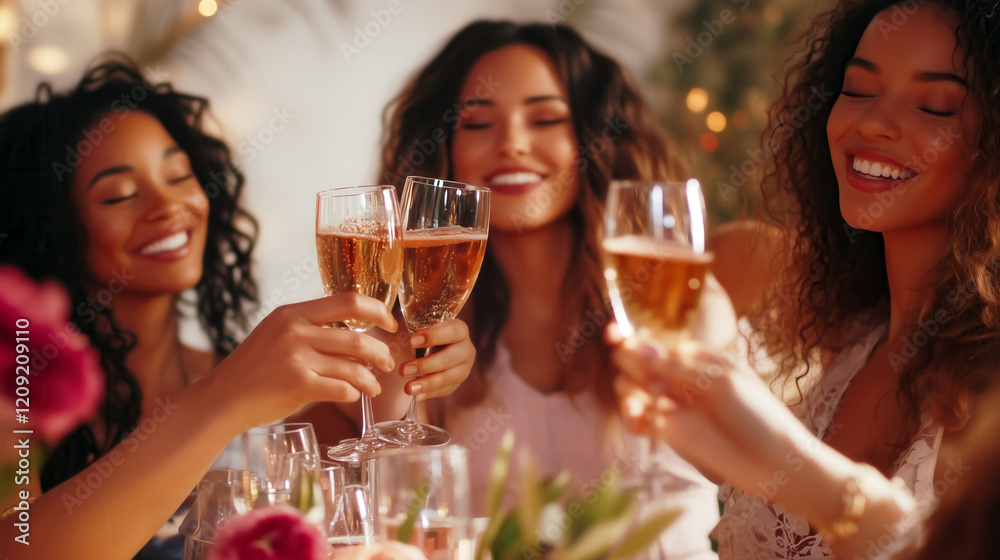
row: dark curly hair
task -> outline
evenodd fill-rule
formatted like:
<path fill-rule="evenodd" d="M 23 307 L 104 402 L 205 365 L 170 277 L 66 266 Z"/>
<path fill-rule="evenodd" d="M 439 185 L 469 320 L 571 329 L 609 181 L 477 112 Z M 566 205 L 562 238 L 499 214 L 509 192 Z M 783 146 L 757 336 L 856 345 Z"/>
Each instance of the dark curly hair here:
<path fill-rule="evenodd" d="M 192 170 L 210 201 L 203 274 L 195 289 L 197 298 L 191 304 L 219 356 L 233 351 L 247 314 L 256 298 L 256 285 L 250 273 L 250 256 L 256 237 L 257 223 L 237 204 L 244 178 L 232 162 L 227 144 L 203 131 L 208 100 L 174 91 L 169 84 L 150 84 L 131 61 L 120 55 L 110 55 L 89 70 L 71 92 L 56 95 L 48 84 L 39 85 L 35 101 L 13 108 L 0 117 L 0 223 L 7 236 L 0 245 L 0 263 L 15 264 L 36 280 L 53 279 L 63 284 L 71 297 L 74 323 L 88 337 L 99 355 L 106 378 L 105 398 L 100 410 L 105 429 L 100 447 L 88 426 L 80 427 L 57 445 L 42 471 L 42 484 L 47 489 L 76 474 L 92 460 L 110 449 L 134 427 L 141 414 L 142 390 L 134 374 L 126 368 L 126 357 L 135 345 L 135 335 L 120 328 L 110 308 L 87 305 L 89 294 L 85 230 L 71 194 L 72 176 L 80 156 L 85 158 L 100 121 L 110 115 L 135 110 L 155 116 L 190 159 Z"/>
<path fill-rule="evenodd" d="M 844 0 L 814 22 L 802 41 L 802 55 L 787 72 L 782 96 L 773 107 L 763 142 L 771 158 L 764 177 L 763 192 L 768 214 L 779 221 L 787 220 L 789 245 L 780 259 L 787 265 L 770 302 L 750 322 L 763 336 L 772 355 L 782 356 L 782 379 L 800 380 L 819 354 L 841 351 L 864 330 L 886 320 L 889 291 L 882 234 L 852 229 L 841 214 L 837 184 L 826 129 L 833 102 L 815 103 L 817 92 L 841 92 L 848 60 L 852 58 L 865 30 L 878 13 L 904 3 L 899 0 Z M 928 409 L 947 428 L 957 428 L 967 420 L 969 396 L 981 391 L 1000 365 L 1000 283 L 995 269 L 1000 261 L 1000 102 L 1000 3 L 996 0 L 932 0 L 957 15 L 956 40 L 964 51 L 969 82 L 969 99 L 982 109 L 982 120 L 974 146 L 979 153 L 959 202 L 946 221 L 952 246 L 932 274 L 932 294 L 916 316 L 906 318 L 913 334 L 930 321 L 939 328 L 902 368 L 899 391 L 908 430 L 891 446 L 898 451 L 917 430 L 921 413 Z M 811 108 L 809 118 L 801 118 L 805 107 Z M 934 318 L 942 312 L 948 321 Z"/>
<path fill-rule="evenodd" d="M 600 339 L 582 346 L 571 341 L 572 332 L 591 320 L 609 317 L 603 273 L 598 250 L 603 220 L 603 203 L 610 179 L 682 179 L 685 171 L 653 113 L 618 63 L 590 46 L 572 29 L 563 25 L 517 24 L 506 21 L 475 21 L 459 31 L 386 108 L 380 180 L 401 187 L 406 175 L 454 178 L 450 154 L 458 119 L 460 90 L 475 63 L 487 53 L 511 45 L 527 45 L 540 49 L 550 58 L 566 91 L 579 150 L 577 165 L 582 191 L 569 216 L 577 239 L 563 289 L 563 341 L 567 350 L 564 371 L 567 391 L 576 391 L 597 382 L 603 404 L 614 408 L 609 351 Z M 474 402 L 482 392 L 482 370 L 493 360 L 498 339 L 506 322 L 510 296 L 505 276 L 488 248 L 471 300 L 471 331 L 479 356 L 477 368 L 460 390 L 460 402 Z M 601 135 L 612 125 L 618 136 L 605 143 Z"/>

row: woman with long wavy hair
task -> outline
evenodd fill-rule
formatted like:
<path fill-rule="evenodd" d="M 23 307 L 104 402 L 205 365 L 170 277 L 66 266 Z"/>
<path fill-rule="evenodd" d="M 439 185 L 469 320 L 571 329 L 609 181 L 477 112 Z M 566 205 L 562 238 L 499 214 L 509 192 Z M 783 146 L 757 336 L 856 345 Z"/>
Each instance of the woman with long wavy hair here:
<path fill-rule="evenodd" d="M 388 346 L 372 337 L 324 326 L 348 318 L 363 319 L 393 332 L 398 325 L 382 302 L 352 293 L 284 306 L 271 313 L 237 346 L 256 292 L 250 269 L 256 224 L 237 204 L 244 181 L 224 143 L 205 132 L 207 100 L 174 91 L 168 84 L 152 84 L 127 60 L 112 59 L 91 69 L 73 90 L 61 95 L 42 85 L 35 100 L 0 115 L 0 224 L 8 236 L 0 246 L 0 263 L 15 265 L 37 280 L 56 280 L 66 287 L 72 302 L 72 321 L 97 350 L 106 381 L 105 398 L 96 417 L 61 441 L 30 480 L 30 545 L 18 550 L 18 558 L 94 557 L 120 559 L 180 553 L 160 551 L 151 538 L 164 526 L 231 440 L 246 429 L 284 419 L 312 401 L 353 401 L 364 391 L 374 396 L 381 389 L 365 362 L 387 372 L 395 367 Z M 182 312 L 196 316 L 212 344 L 207 352 L 188 347 L 180 339 L 178 323 Z M 14 520 L 5 520 L 1 532 L 5 543 L 14 543 Z"/>
<path fill-rule="evenodd" d="M 612 480 L 636 474 L 638 440 L 621 432 L 611 386 L 615 372 L 599 331 L 610 316 L 599 253 L 603 205 L 609 182 L 613 179 L 681 179 L 685 170 L 648 107 L 616 61 L 589 46 L 577 33 L 565 27 L 478 20 L 459 31 L 429 63 L 421 69 L 386 110 L 386 128 L 380 181 L 400 185 L 411 175 L 443 178 L 492 188 L 490 234 L 485 259 L 466 316 L 480 357 L 469 379 L 448 399 L 441 399 L 426 410 L 430 420 L 450 430 L 454 442 L 470 447 L 475 507 L 481 514 L 490 467 L 503 433 L 513 429 L 518 446 L 531 450 L 543 475 L 569 469 L 575 486 L 588 497 Z M 678 557 L 712 557 L 707 534 L 718 515 L 713 486 L 667 448 L 661 458 L 666 486 L 687 496 L 681 526 L 670 530 L 668 551 Z M 508 487 L 507 504 L 517 495 L 517 474 Z"/>
<path fill-rule="evenodd" d="M 889 540 L 879 518 L 898 520 L 906 502 L 924 512 L 965 472 L 942 459 L 941 446 L 955 439 L 974 413 L 973 400 L 1000 375 L 1000 282 L 996 271 L 1000 250 L 1000 102 L 1000 36 L 996 32 L 1000 10 L 997 0 L 846 0 L 818 19 L 803 41 L 802 56 L 790 70 L 764 143 L 772 157 L 765 176 L 765 199 L 787 242 L 774 261 L 779 268 L 771 297 L 749 319 L 779 368 L 776 384 L 812 435 L 797 424 L 778 428 L 785 417 L 736 370 L 732 379 L 715 373 L 706 399 L 696 403 L 676 401 L 657 410 L 649 407 L 653 395 L 640 387 L 656 374 L 683 384 L 686 375 L 736 364 L 706 352 L 693 358 L 673 353 L 655 368 L 627 343 L 617 358 L 632 381 L 621 385 L 622 403 L 634 428 L 660 435 L 733 484 L 720 491 L 727 507 L 716 533 L 722 557 L 819 558 L 860 553 L 872 542 Z M 906 483 L 908 498 L 889 491 L 873 493 L 866 513 L 861 479 L 878 489 L 879 474 Z"/>

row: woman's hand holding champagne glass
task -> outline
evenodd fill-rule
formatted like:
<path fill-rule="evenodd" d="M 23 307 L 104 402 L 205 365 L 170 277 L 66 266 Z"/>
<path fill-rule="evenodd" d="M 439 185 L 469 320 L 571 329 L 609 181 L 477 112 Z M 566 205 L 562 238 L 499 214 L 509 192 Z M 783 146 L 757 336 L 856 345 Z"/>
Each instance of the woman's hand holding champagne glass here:
<path fill-rule="evenodd" d="M 423 332 L 425 339 L 436 333 L 445 339 L 445 330 L 465 328 L 464 324 L 453 320 L 464 305 L 475 283 L 483 259 L 488 234 L 490 193 L 488 189 L 437 179 L 407 177 L 402 195 L 403 251 L 400 303 L 406 324 L 411 333 Z M 402 446 L 446 444 L 451 436 L 443 429 L 415 422 L 415 399 L 412 395 L 406 415 L 403 421 L 379 423 L 377 432 L 382 439 Z M 433 360 L 439 356 L 430 356 L 430 348 L 418 347 L 417 360 L 410 365 Z M 445 348 L 441 353 L 452 352 L 456 360 L 463 351 L 461 346 Z M 434 376 L 448 377 L 448 369 Z M 449 356 L 440 356 L 442 362 L 447 362 Z"/>
<path fill-rule="evenodd" d="M 348 292 L 356 292 L 378 300 L 390 309 L 394 303 L 401 273 L 402 246 L 401 231 L 394 187 L 382 186 L 342 187 L 317 194 L 316 239 L 319 265 L 326 294 L 331 295 Z M 370 459 L 385 445 L 374 433 L 371 404 L 371 394 L 362 393 L 362 438 L 331 449 L 328 457 L 337 460 L 355 462 Z M 334 325 L 364 334 L 374 326 L 371 322 L 349 319 Z"/>

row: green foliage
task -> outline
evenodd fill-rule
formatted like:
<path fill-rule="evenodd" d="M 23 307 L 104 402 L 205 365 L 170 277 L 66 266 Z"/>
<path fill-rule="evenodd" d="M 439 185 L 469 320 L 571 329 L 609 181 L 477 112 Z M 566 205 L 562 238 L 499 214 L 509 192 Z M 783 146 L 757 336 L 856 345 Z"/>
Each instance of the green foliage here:
<path fill-rule="evenodd" d="M 652 74 L 654 104 L 661 119 L 692 164 L 692 175 L 701 181 L 712 223 L 717 225 L 733 219 L 746 205 L 752 208 L 758 198 L 761 166 L 764 160 L 757 151 L 767 122 L 767 109 L 779 94 L 779 80 L 791 59 L 796 41 L 814 16 L 831 4 L 831 0 L 803 2 L 799 0 L 700 0 L 673 22 L 669 46 Z M 708 95 L 708 106 L 697 113 L 688 108 L 686 100 L 692 88 L 702 88 Z M 717 111 L 726 117 L 726 128 L 720 132 L 712 133 L 706 123 L 708 114 Z M 713 135 L 719 146 L 713 150 L 703 147 L 703 135 L 710 140 Z"/>
<path fill-rule="evenodd" d="M 493 465 L 488 504 L 489 523 L 476 553 L 477 560 L 489 549 L 494 560 L 531 560 L 535 558 L 548 557 L 560 560 L 622 560 L 633 557 L 654 542 L 660 533 L 678 517 L 681 512 L 675 511 L 658 514 L 636 526 L 636 490 L 623 490 L 616 485 L 602 486 L 589 495 L 574 494 L 563 500 L 570 478 L 566 471 L 554 477 L 539 478 L 533 459 L 527 455 L 521 455 L 521 488 L 516 507 L 509 511 L 500 511 L 500 505 L 509 474 L 513 437 L 509 431 L 504 437 Z"/>

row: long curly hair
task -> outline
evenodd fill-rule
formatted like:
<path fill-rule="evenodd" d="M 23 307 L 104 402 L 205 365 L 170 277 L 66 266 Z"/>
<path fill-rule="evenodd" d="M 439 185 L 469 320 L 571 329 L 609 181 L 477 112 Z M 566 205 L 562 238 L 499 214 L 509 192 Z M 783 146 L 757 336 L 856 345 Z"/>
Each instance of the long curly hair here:
<path fill-rule="evenodd" d="M 72 320 L 97 349 L 106 378 L 105 400 L 99 409 L 105 430 L 100 447 L 89 427 L 82 427 L 59 443 L 42 471 L 43 486 L 50 487 L 74 475 L 90 461 L 108 451 L 133 429 L 141 414 L 142 390 L 134 374 L 126 368 L 126 357 L 136 344 L 134 335 L 120 328 L 111 309 L 90 302 L 85 230 L 71 192 L 73 172 L 93 146 L 101 119 L 131 111 L 141 111 L 157 118 L 189 158 L 194 173 L 210 201 L 202 277 L 195 288 L 195 302 L 180 302 L 192 307 L 218 355 L 226 355 L 234 349 L 257 294 L 250 270 L 250 257 L 257 233 L 256 222 L 238 204 L 244 177 L 232 162 L 227 144 L 204 132 L 207 100 L 174 91 L 169 84 L 150 84 L 134 64 L 121 55 L 112 55 L 90 69 L 70 92 L 56 95 L 48 84 L 39 85 L 35 101 L 13 108 L 0 117 L 0 223 L 6 236 L 0 244 L 0 262 L 19 266 L 35 279 L 55 279 L 65 286 L 72 300 Z"/>
<path fill-rule="evenodd" d="M 781 379 L 799 382 L 820 355 L 841 351 L 863 332 L 887 319 L 889 291 L 882 234 L 852 229 L 841 216 L 838 188 L 825 127 L 834 102 L 843 87 L 846 66 L 874 15 L 903 2 L 898 0 L 845 0 L 815 21 L 802 40 L 802 56 L 789 68 L 781 97 L 773 107 L 763 143 L 771 157 L 764 176 L 763 197 L 768 214 L 779 222 L 785 220 L 790 242 L 779 259 L 787 265 L 768 304 L 750 319 L 773 356 L 781 356 Z M 977 159 L 961 198 L 947 219 L 951 249 L 932 273 L 931 296 L 915 316 L 908 318 L 910 341 L 915 352 L 900 364 L 899 394 L 908 430 L 891 446 L 904 447 L 918 427 L 920 415 L 927 409 L 947 428 L 957 428 L 967 420 L 969 396 L 981 391 L 1000 363 L 1000 288 L 996 268 L 1000 258 L 1000 75 L 1000 7 L 997 0 L 933 0 L 955 12 L 960 23 L 955 31 L 959 46 L 965 48 L 970 100 L 982 107 L 982 124 L 975 142 Z"/>
<path fill-rule="evenodd" d="M 591 47 L 573 30 L 562 25 L 518 24 L 506 21 L 475 21 L 459 31 L 386 108 L 380 180 L 401 187 L 406 175 L 454 178 L 450 154 L 458 119 L 460 90 L 475 63 L 486 53 L 519 43 L 540 49 L 553 61 L 558 77 L 566 89 L 579 151 L 577 166 L 582 192 L 569 215 L 576 241 L 570 266 L 565 278 L 562 304 L 563 332 L 559 351 L 564 363 L 564 385 L 570 393 L 599 383 L 598 393 L 609 408 L 613 408 L 609 351 L 599 336 L 589 332 L 588 324 L 598 332 L 610 316 L 599 253 L 604 201 L 610 179 L 681 179 L 686 172 L 648 105 L 617 62 Z M 494 359 L 499 337 L 508 317 L 510 295 L 505 274 L 488 249 L 471 301 L 471 331 L 479 356 L 477 368 L 460 390 L 459 403 L 473 403 L 483 394 L 482 372 Z"/>

